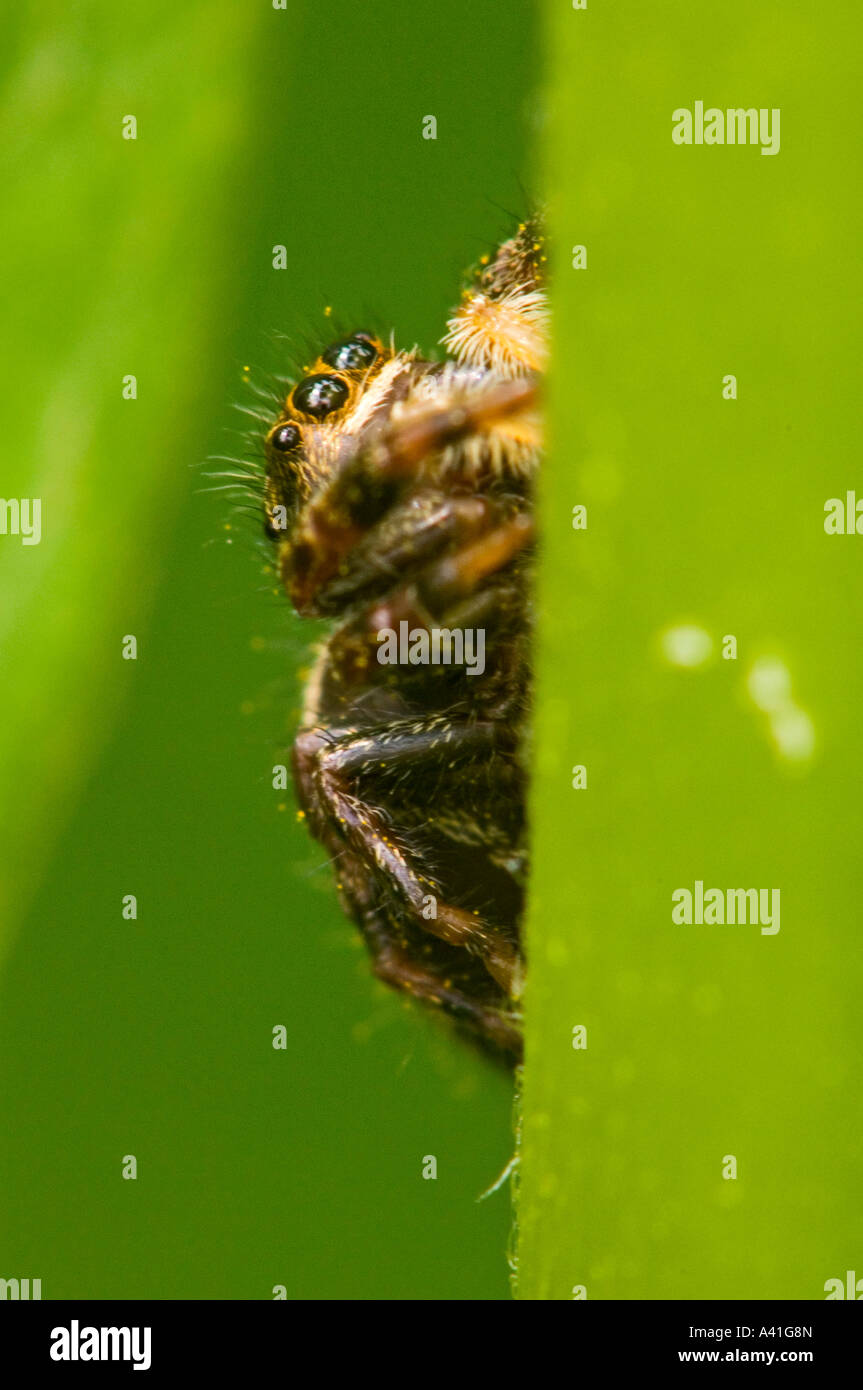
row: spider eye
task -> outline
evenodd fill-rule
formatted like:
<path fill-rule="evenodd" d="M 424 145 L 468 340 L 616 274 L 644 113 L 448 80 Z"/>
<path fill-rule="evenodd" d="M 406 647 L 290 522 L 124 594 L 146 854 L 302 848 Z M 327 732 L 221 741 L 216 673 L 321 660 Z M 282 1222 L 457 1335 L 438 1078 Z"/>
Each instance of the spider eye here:
<path fill-rule="evenodd" d="M 294 424 L 288 423 L 283 425 L 274 432 L 270 439 L 270 445 L 276 452 L 286 453 L 295 448 L 300 441 L 300 431 Z"/>
<path fill-rule="evenodd" d="M 328 347 L 322 355 L 322 360 L 334 368 L 344 370 L 357 370 L 373 365 L 378 356 L 378 350 L 370 334 L 358 333 L 351 337 L 340 341 Z"/>
<path fill-rule="evenodd" d="M 350 394 L 348 384 L 337 376 L 322 374 L 308 377 L 299 383 L 293 392 L 292 403 L 294 408 L 317 419 L 321 419 L 344 405 Z"/>

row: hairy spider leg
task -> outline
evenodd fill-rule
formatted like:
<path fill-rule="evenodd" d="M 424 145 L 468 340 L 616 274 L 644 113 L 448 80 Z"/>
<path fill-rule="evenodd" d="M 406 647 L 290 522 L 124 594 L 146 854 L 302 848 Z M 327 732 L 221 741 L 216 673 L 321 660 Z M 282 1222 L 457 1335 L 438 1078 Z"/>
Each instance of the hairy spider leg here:
<path fill-rule="evenodd" d="M 378 913 L 369 913 L 361 920 L 361 927 L 372 956 L 372 968 L 379 979 L 394 988 L 401 989 L 429 1003 L 440 1006 L 458 1022 L 469 1024 L 481 1038 L 500 1051 L 513 1054 L 517 1060 L 521 1057 L 522 1047 L 519 1018 L 517 1014 L 493 1008 L 471 999 L 460 991 L 449 986 L 436 975 L 410 959 L 393 939 L 392 931 Z"/>
<path fill-rule="evenodd" d="M 480 529 L 480 516 L 471 512 L 470 528 L 461 545 L 422 568 L 410 581 L 384 597 L 371 600 L 367 606 L 333 635 L 331 642 L 333 668 L 347 685 L 367 679 L 374 660 L 378 632 L 386 628 L 397 629 L 400 621 L 407 621 L 413 630 L 441 623 L 447 628 L 477 626 L 486 621 L 496 628 L 504 625 L 507 612 L 520 613 L 518 588 L 505 581 L 484 593 L 480 584 L 505 568 L 534 540 L 533 522 L 523 513 L 497 525 L 495 509 L 486 505 L 482 517 L 486 528 L 484 534 Z M 454 499 L 441 511 L 457 513 L 459 503 L 475 499 Z M 451 542 L 457 534 L 456 528 L 443 528 L 443 538 Z"/>
<path fill-rule="evenodd" d="M 336 740 L 323 730 L 302 730 L 294 744 L 294 766 L 305 810 L 316 833 L 325 828 L 341 827 L 340 833 L 371 869 L 380 869 L 400 893 L 417 927 L 453 946 L 465 948 L 481 958 L 489 974 L 510 998 L 520 991 L 519 957 L 515 946 L 474 914 L 438 901 L 434 918 L 426 918 L 422 912 L 429 894 L 436 897 L 440 887 L 420 871 L 410 851 L 390 825 L 384 809 L 358 797 L 354 784 L 361 773 L 398 758 L 411 760 L 413 765 L 432 764 L 451 766 L 458 758 L 476 759 L 480 753 L 491 754 L 499 737 L 494 725 L 477 723 L 445 724 L 433 719 L 415 723 L 409 731 L 393 733 L 391 726 Z"/>
<path fill-rule="evenodd" d="M 341 572 L 315 594 L 315 605 L 321 614 L 342 613 L 371 590 L 380 593 L 382 586 L 403 582 L 406 572 L 416 570 L 438 557 L 441 552 L 453 549 L 484 534 L 502 518 L 500 504 L 484 496 L 449 495 L 430 487 L 394 504 L 378 524 L 373 526 L 352 551 Z"/>
<path fill-rule="evenodd" d="M 535 380 L 519 377 L 482 390 L 447 410 L 433 405 L 394 424 L 381 437 L 359 451 L 308 506 L 302 529 L 291 544 L 283 544 L 280 560 L 281 578 L 299 614 L 318 615 L 316 596 L 329 579 L 336 575 L 346 555 L 393 504 L 404 484 L 415 479 L 427 457 L 471 434 L 489 432 L 508 418 L 534 408 L 539 391 Z M 458 482 L 457 472 L 451 481 Z"/>

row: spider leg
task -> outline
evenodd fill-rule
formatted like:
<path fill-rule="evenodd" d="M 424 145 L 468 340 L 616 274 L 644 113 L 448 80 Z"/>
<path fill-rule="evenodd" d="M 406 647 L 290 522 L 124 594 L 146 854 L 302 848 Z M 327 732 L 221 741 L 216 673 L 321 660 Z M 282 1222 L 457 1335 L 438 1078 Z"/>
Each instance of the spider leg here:
<path fill-rule="evenodd" d="M 492 633 L 506 626 L 509 619 L 521 620 L 521 595 L 515 584 L 502 575 L 498 583 L 484 584 L 500 573 L 534 540 L 533 522 L 523 513 L 501 522 L 500 514 L 486 508 L 483 518 L 485 530 L 477 535 L 478 518 L 471 514 L 470 527 L 453 550 L 421 567 L 414 577 L 381 600 L 373 600 L 332 636 L 330 647 L 331 669 L 346 686 L 368 681 L 370 670 L 374 670 L 379 632 L 387 628 L 396 631 L 403 620 L 414 630 L 440 625 L 449 629 L 484 626 Z M 453 504 L 473 502 L 474 498 L 453 499 Z"/>
<path fill-rule="evenodd" d="M 470 398 L 448 407 L 432 406 L 396 422 L 383 438 L 372 447 L 370 461 L 375 477 L 391 480 L 410 478 L 418 465 L 432 453 L 469 435 L 488 431 L 509 417 L 533 408 L 537 404 L 538 392 L 536 381 L 529 377 L 515 377 L 478 391 Z M 343 470 L 336 480 L 336 499 L 349 503 L 357 480 Z M 354 469 L 361 476 L 367 469 L 358 456 Z"/>
<path fill-rule="evenodd" d="M 435 404 L 399 419 L 379 437 L 356 453 L 308 505 L 301 528 L 289 544 L 283 543 L 280 559 L 281 577 L 299 613 L 306 615 L 318 614 L 317 594 L 337 574 L 346 555 L 394 503 L 403 485 L 415 479 L 425 460 L 438 451 L 473 434 L 489 432 L 509 418 L 530 410 L 537 402 L 537 385 L 531 378 L 519 377 L 498 383 L 446 408 Z"/>
<path fill-rule="evenodd" d="M 478 495 L 451 495 L 429 489 L 396 503 L 379 523 L 371 528 L 353 548 L 346 566 L 314 595 L 319 612 L 343 612 L 347 606 L 375 593 L 390 588 L 395 581 L 403 580 L 405 575 L 429 564 L 444 552 L 458 548 L 486 532 L 504 516 L 500 502 Z"/>
<path fill-rule="evenodd" d="M 379 914 L 373 914 L 363 924 L 363 932 L 371 952 L 374 972 L 385 983 L 424 1001 L 441 1007 L 457 1021 L 467 1025 L 498 1049 L 520 1056 L 522 1047 L 517 1017 L 511 1013 L 474 1000 L 435 973 L 412 960 L 393 939 L 392 934 L 382 922 Z"/>
<path fill-rule="evenodd" d="M 379 771 L 382 764 L 390 770 L 399 763 L 408 763 L 413 771 L 420 765 L 430 770 L 437 767 L 450 773 L 457 762 L 485 761 L 501 745 L 502 733 L 496 724 L 432 719 L 401 728 L 387 727 L 335 738 L 322 729 L 302 729 L 294 745 L 295 778 L 300 798 L 315 834 L 333 851 L 336 844 L 340 853 L 346 844 L 354 857 L 364 864 L 370 876 L 380 873 L 404 905 L 414 926 L 451 946 L 463 948 L 480 958 L 490 976 L 509 998 L 517 997 L 522 986 L 517 946 L 475 914 L 437 900 L 440 886 L 420 871 L 406 836 L 400 836 L 391 825 L 385 809 L 362 798 L 357 784 L 362 777 Z M 430 899 L 434 899 L 434 916 L 427 916 Z"/>
<path fill-rule="evenodd" d="M 346 909 L 356 919 L 372 958 L 372 968 L 376 976 L 390 987 L 403 991 L 424 1002 L 441 1008 L 459 1024 L 465 1026 L 484 1039 L 495 1049 L 520 1056 L 522 1048 L 519 1018 L 513 1011 L 476 998 L 438 971 L 419 963 L 399 944 L 397 933 L 377 900 L 378 894 L 367 868 L 357 856 L 342 846 L 338 849 L 338 837 L 326 832 L 318 835 L 322 842 L 334 852 L 339 869 L 338 884 Z"/>
<path fill-rule="evenodd" d="M 533 522 L 527 515 L 519 514 L 497 526 L 489 528 L 486 533 L 470 543 L 439 559 L 418 575 L 415 584 L 416 592 L 427 611 L 438 616 L 447 614 L 452 605 L 471 596 L 486 579 L 503 569 L 533 541 L 535 533 Z M 377 613 L 387 606 L 382 604 Z"/>

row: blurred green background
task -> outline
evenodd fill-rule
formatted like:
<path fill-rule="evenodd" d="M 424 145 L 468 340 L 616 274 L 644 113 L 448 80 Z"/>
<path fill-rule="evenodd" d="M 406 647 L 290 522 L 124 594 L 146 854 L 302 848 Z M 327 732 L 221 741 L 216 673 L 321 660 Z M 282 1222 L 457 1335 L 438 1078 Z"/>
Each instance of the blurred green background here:
<path fill-rule="evenodd" d="M 269 1298 L 277 1283 L 293 1298 L 507 1298 L 508 1196 L 474 1202 L 511 1155 L 510 1082 L 429 1018 L 373 983 L 355 933 L 338 910 L 325 861 L 270 783 L 296 717 L 309 633 L 274 592 L 256 537 L 195 467 L 209 454 L 234 453 L 244 377 L 285 365 L 274 332 L 306 344 L 331 337 L 333 321 L 395 327 L 401 341 L 433 348 L 464 271 L 546 185 L 558 268 L 540 607 L 540 693 L 534 784 L 535 860 L 520 1226 L 520 1295 L 588 1298 L 824 1297 L 823 1283 L 861 1265 L 859 858 L 863 753 L 855 707 L 863 673 L 859 539 L 824 536 L 823 502 L 855 486 L 860 359 L 856 75 L 861 20 L 849 0 L 819 12 L 806 3 L 544 6 L 552 65 L 547 132 L 538 103 L 538 3 L 398 4 L 141 3 L 126 13 L 104 0 L 50 8 L 30 2 L 3 16 L 0 107 L 4 434 L 2 496 L 44 499 L 42 544 L 0 536 L 0 1277 L 40 1278 L 47 1297 Z M 671 111 L 695 102 L 782 108 L 782 152 L 672 145 Z M 709 885 L 781 888 L 782 929 L 672 926 L 670 892 L 700 877 Z M 752 696 L 751 671 L 764 658 L 782 665 L 815 746 L 790 757 Z M 713 659 L 690 671 L 668 662 L 662 631 L 695 623 L 713 638 Z M 738 637 L 737 662 L 718 659 L 724 633 Z M 139 637 L 138 662 L 119 657 L 125 633 Z M 571 530 L 573 504 L 588 505 L 588 531 Z M 571 790 L 573 764 L 588 765 L 588 791 Z M 588 246 L 588 271 L 570 269 L 573 244 Z M 137 1155 L 138 1181 L 121 1180 L 123 1155 Z M 138 921 L 120 916 L 125 893 L 138 895 Z M 739 399 L 722 400 L 722 377 L 737 374 Z M 137 116 L 138 141 L 120 139 L 124 115 Z M 272 270 L 273 245 L 287 246 L 289 270 Z M 576 1023 L 588 1025 L 588 1051 L 571 1048 Z M 438 117 L 438 141 L 420 138 L 426 114 Z M 739 1159 L 737 1182 L 720 1177 L 727 1153 Z M 138 400 L 122 400 L 125 374 L 138 376 Z M 272 1050 L 274 1025 L 287 1026 L 288 1051 Z M 420 1175 L 427 1154 L 438 1158 L 437 1182 Z"/>
<path fill-rule="evenodd" d="M 858 77 L 862 13 L 850 0 L 815 8 L 803 0 L 599 5 L 547 7 L 550 71 L 547 170 L 557 262 L 550 451 L 544 476 L 538 719 L 534 788 L 534 887 L 529 934 L 520 1294 L 567 1300 L 583 1285 L 589 1299 L 824 1299 L 827 1279 L 863 1274 L 860 885 L 863 649 L 863 537 L 824 534 L 824 502 L 861 488 L 859 454 L 861 305 Z M 699 101 L 718 107 L 781 108 L 781 151 L 772 158 L 751 147 L 673 145 L 671 112 Z M 707 887 L 780 888 L 781 931 L 762 937 L 757 926 L 673 925 L 670 894 L 701 879 Z M 711 637 L 712 658 L 689 669 L 670 663 L 660 640 L 665 629 L 694 624 Z M 792 707 L 769 713 L 768 669 L 788 682 Z M 588 506 L 588 530 L 572 530 L 572 506 Z M 737 636 L 737 660 L 720 659 L 723 635 Z M 570 268 L 574 244 L 587 245 L 587 270 Z M 574 764 L 587 765 L 587 790 L 571 789 Z M 737 1180 L 722 1179 L 723 1156 L 737 1156 Z M 587 1026 L 587 1050 L 572 1049 L 572 1028 Z M 725 375 L 737 375 L 738 399 L 722 399 Z"/>
<path fill-rule="evenodd" d="M 130 9 L 102 0 L 47 7 L 32 0 L 3 14 L 0 109 L 3 158 L 3 496 L 43 498 L 42 545 L 0 537 L 0 906 L 2 929 L 0 1276 L 42 1278 L 43 1297 L 267 1298 L 282 1283 L 290 1298 L 507 1298 L 508 1197 L 474 1202 L 511 1155 L 510 1080 L 370 979 L 363 953 L 337 906 L 323 857 L 270 786 L 295 717 L 307 635 L 263 574 L 255 524 L 231 526 L 224 496 L 203 494 L 198 461 L 235 450 L 243 367 L 279 369 L 272 332 L 326 340 L 325 305 L 348 323 L 375 320 L 432 349 L 463 273 L 536 192 L 531 143 L 537 125 L 534 5 L 451 1 L 297 4 L 145 0 Z M 121 639 L 138 636 L 138 661 L 121 661 Z M 123 1155 L 137 1155 L 138 1181 L 121 1180 Z M 137 894 L 138 921 L 122 920 L 121 898 Z M 424 115 L 438 117 L 438 141 L 420 139 Z M 271 269 L 274 244 L 287 245 L 289 270 Z M 275 1024 L 288 1027 L 288 1051 L 271 1048 Z M 137 375 L 138 400 L 122 399 L 122 377 Z M 137 142 L 120 139 L 127 114 L 138 119 Z M 420 1177 L 427 1154 L 438 1157 L 437 1182 Z"/>

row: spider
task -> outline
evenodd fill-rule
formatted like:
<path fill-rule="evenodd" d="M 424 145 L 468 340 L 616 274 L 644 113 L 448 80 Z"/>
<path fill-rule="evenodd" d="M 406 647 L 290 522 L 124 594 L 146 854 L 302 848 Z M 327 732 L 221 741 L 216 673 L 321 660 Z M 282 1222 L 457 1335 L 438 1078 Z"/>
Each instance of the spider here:
<path fill-rule="evenodd" d="M 439 363 L 360 330 L 331 344 L 292 388 L 265 436 L 264 530 L 276 545 L 280 581 L 298 614 L 334 621 L 308 682 L 301 725 L 293 747 L 293 771 L 302 816 L 334 862 L 342 904 L 359 926 L 380 980 L 442 1010 L 487 1048 L 514 1061 L 520 1057 L 524 961 L 520 934 L 527 866 L 525 842 L 525 741 L 531 694 L 530 655 L 534 484 L 541 444 L 537 394 L 547 337 L 544 239 L 538 218 L 526 221 L 471 273 L 441 342 L 450 355 Z M 485 645 L 483 670 L 449 659 L 456 636 L 482 632 Z M 408 634 L 413 648 L 394 663 L 381 659 L 381 633 Z M 432 664 L 420 655 L 435 634 L 443 634 L 442 659 Z"/>

